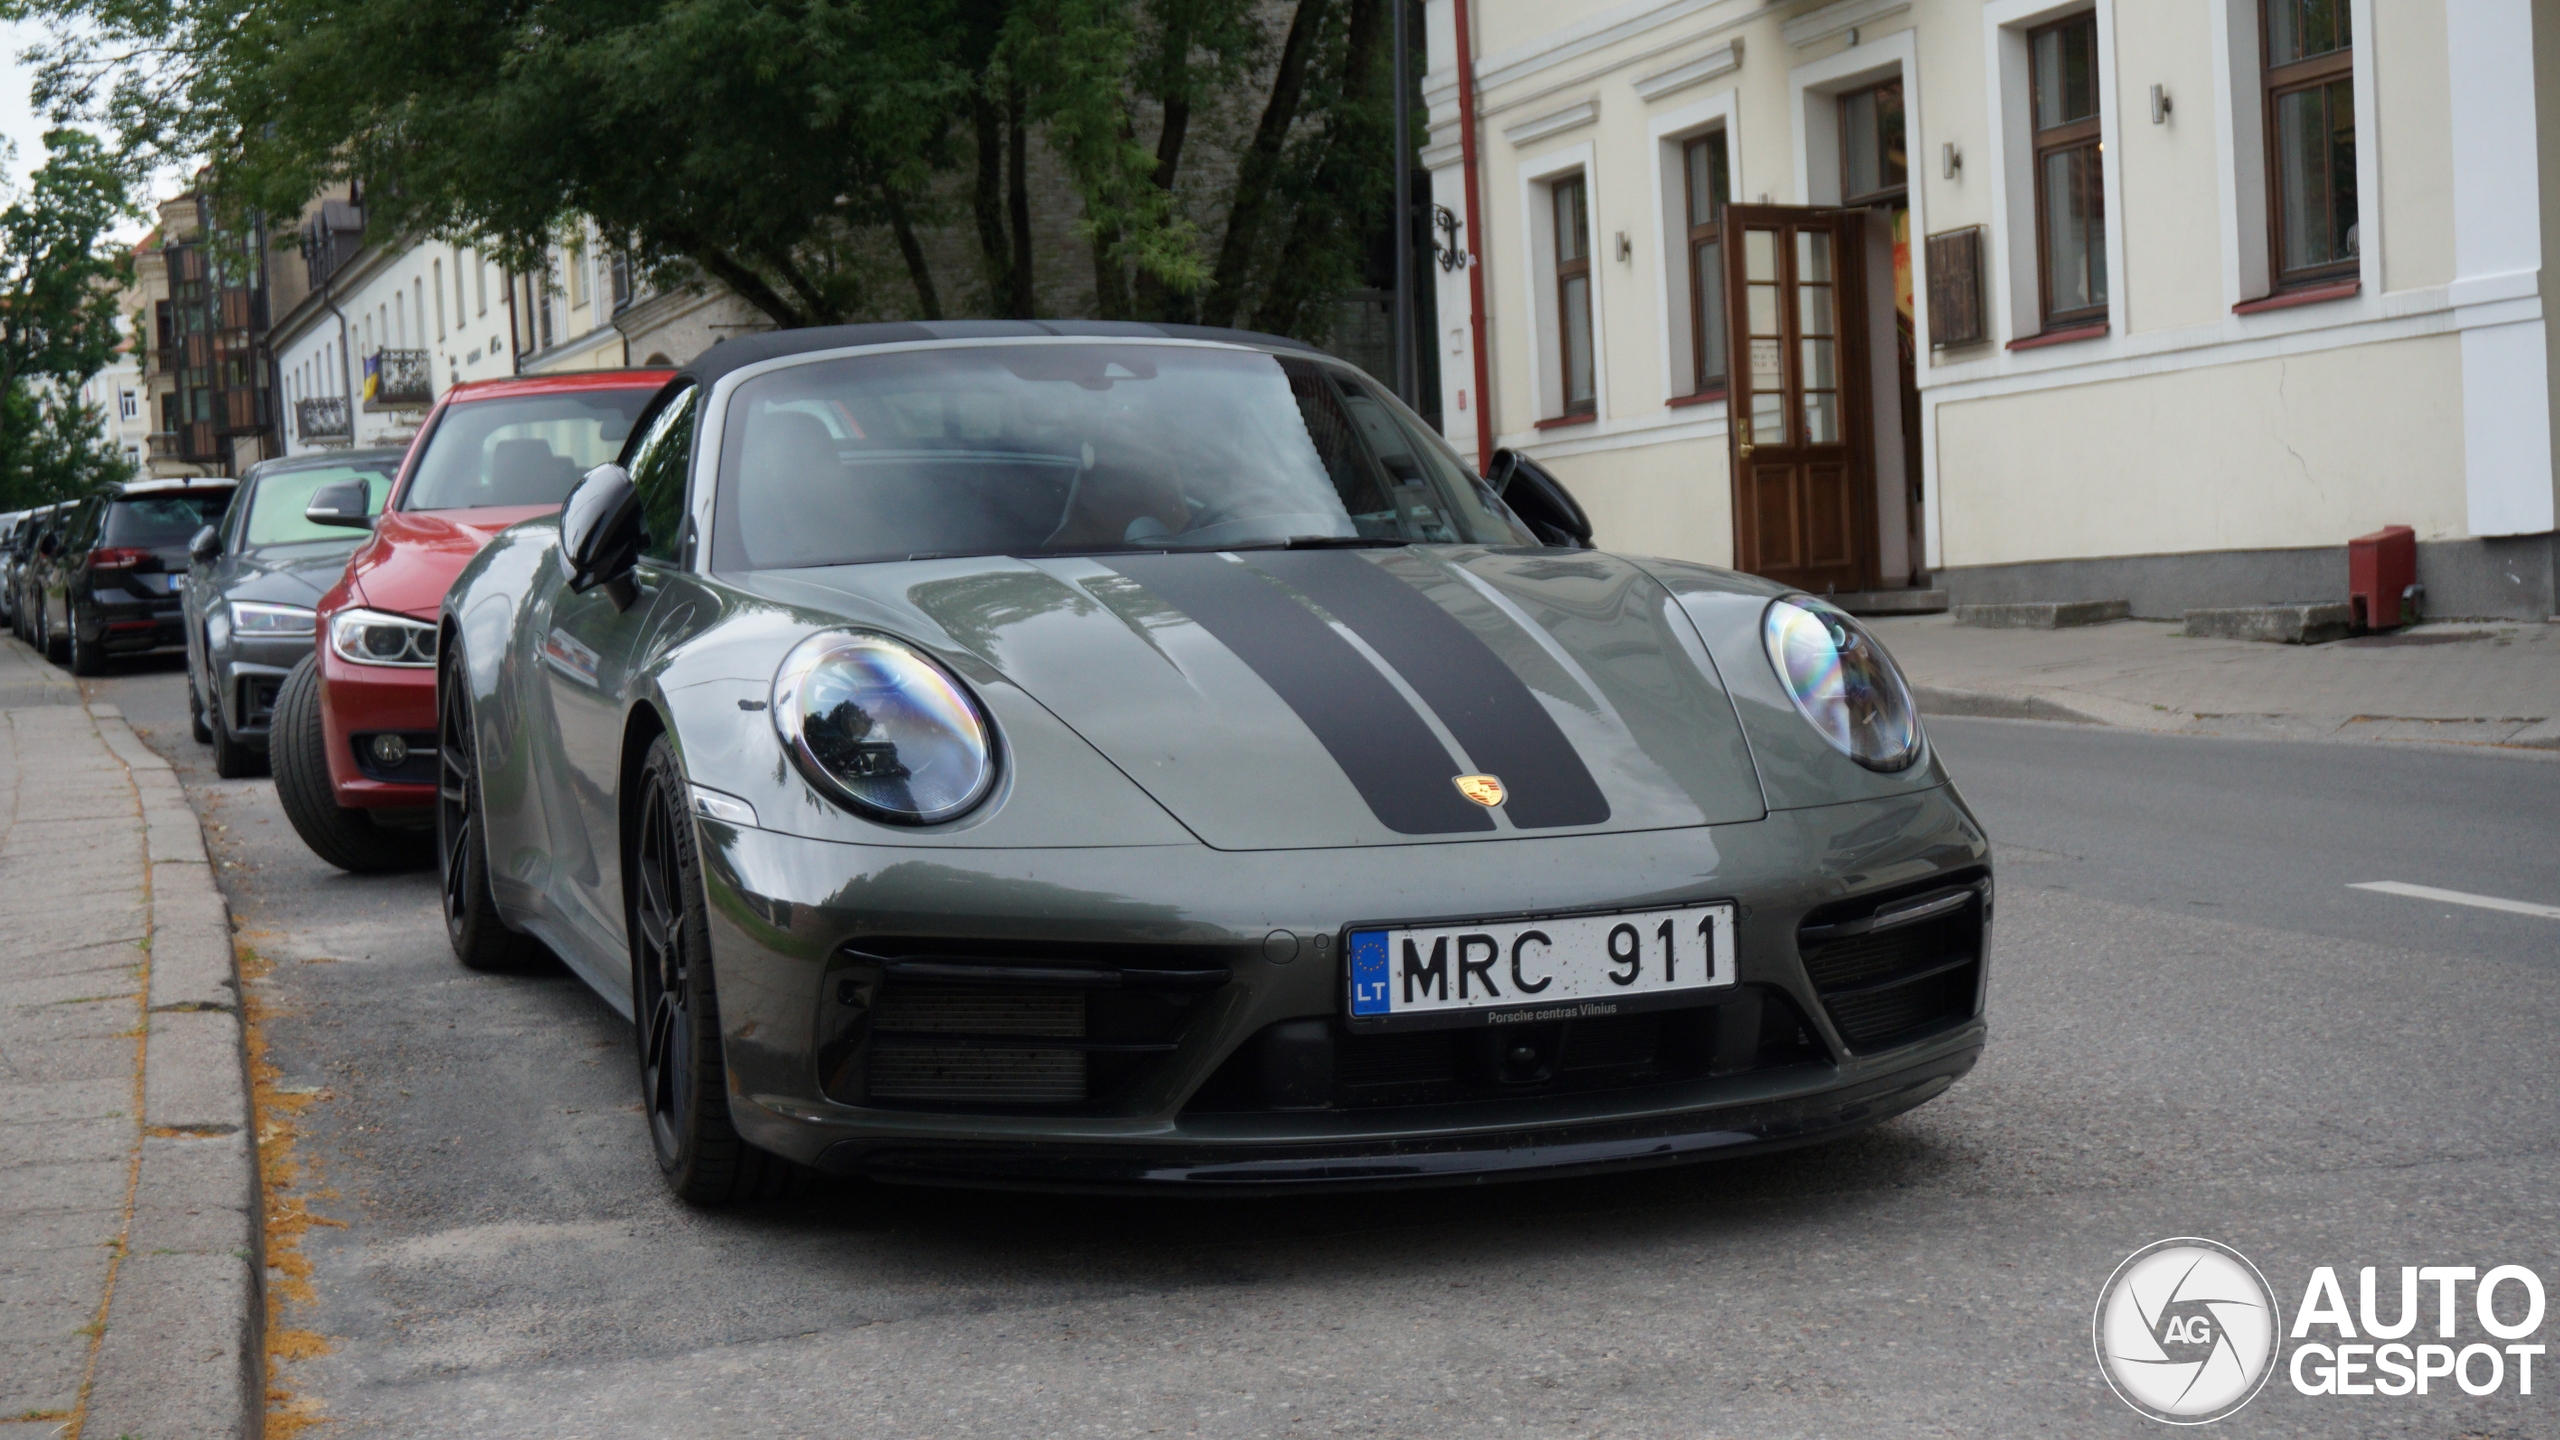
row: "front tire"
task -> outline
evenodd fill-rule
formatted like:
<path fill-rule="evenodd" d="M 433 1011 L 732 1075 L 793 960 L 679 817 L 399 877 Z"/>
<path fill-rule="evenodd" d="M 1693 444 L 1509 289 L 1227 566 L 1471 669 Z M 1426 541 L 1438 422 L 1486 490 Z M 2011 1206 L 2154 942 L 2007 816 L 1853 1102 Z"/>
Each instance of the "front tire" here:
<path fill-rule="evenodd" d="M 69 615 L 69 669 L 74 676 L 93 677 L 105 674 L 108 667 L 106 654 L 102 647 L 103 629 L 99 643 L 86 642 L 82 640 L 75 609 Z"/>
<path fill-rule="evenodd" d="M 48 661 L 58 666 L 65 664 L 68 659 L 68 647 L 64 637 L 52 631 L 49 603 L 40 617 L 40 639 L 39 646 Z"/>
<path fill-rule="evenodd" d="M 393 831 L 377 825 L 365 810 L 336 805 L 329 774 L 326 735 L 321 715 L 318 664 L 316 657 L 300 661 L 281 685 L 270 724 L 269 757 L 274 771 L 279 801 L 294 829 L 321 860 L 352 873 L 381 873 L 419 868 L 431 857 L 431 850 L 417 835 Z"/>
<path fill-rule="evenodd" d="M 439 679 L 439 785 L 435 826 L 442 907 L 450 943 L 459 962 L 474 971 L 501 972 L 526 969 L 541 953 L 538 943 L 509 929 L 498 911 L 489 883 L 482 797 L 476 762 L 476 738 L 471 722 L 466 672 L 457 654 L 447 653 Z"/>
<path fill-rule="evenodd" d="M 718 1206 L 780 1195 L 796 1173 L 790 1163 L 742 1140 L 732 1124 L 698 853 L 688 802 L 690 788 L 673 745 L 660 735 L 648 750 L 631 835 L 625 839 L 628 919 L 634 968 L 635 1040 L 639 1053 L 644 1109 L 662 1175 L 676 1196 L 697 1206 Z"/>
<path fill-rule="evenodd" d="M 187 682 L 187 693 L 191 734 L 198 744 L 211 744 L 213 737 L 207 721 L 205 706 L 192 671 Z"/>
<path fill-rule="evenodd" d="M 200 718 L 199 722 L 207 727 L 214 754 L 214 768 L 219 777 L 227 779 L 253 778 L 268 772 L 268 755 L 264 749 L 240 740 L 230 732 L 222 709 L 217 706 L 208 718 Z"/>

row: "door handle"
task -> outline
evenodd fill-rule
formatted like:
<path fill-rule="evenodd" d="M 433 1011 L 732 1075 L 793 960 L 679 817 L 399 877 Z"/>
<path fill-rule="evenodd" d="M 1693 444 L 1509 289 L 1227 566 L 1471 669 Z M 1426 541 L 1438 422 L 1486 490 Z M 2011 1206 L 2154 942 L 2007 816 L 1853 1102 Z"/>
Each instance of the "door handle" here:
<path fill-rule="evenodd" d="M 1737 457 L 1743 459 L 1749 459 L 1755 450 L 1749 419 L 1745 418 L 1740 423 L 1738 432 Z"/>

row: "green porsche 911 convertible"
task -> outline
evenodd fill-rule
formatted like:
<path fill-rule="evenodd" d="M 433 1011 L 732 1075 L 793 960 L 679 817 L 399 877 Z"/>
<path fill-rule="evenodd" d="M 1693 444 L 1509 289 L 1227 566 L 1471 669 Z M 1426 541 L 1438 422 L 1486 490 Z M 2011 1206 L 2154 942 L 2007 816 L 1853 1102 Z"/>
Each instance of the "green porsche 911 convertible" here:
<path fill-rule="evenodd" d="M 767 1194 L 798 1168 L 935 1184 L 1248 1191 L 1465 1182 L 1663 1164 L 1820 1140 L 1893 1116 L 1944 1092 L 1980 1055 L 1992 897 L 1988 841 L 1931 752 L 1899 672 L 1859 624 L 1820 599 L 1719 568 L 1606 553 L 1554 478 L 1506 452 L 1488 483 L 1365 375 L 1294 340 L 1140 323 L 969 322 L 806 329 L 727 341 L 676 377 L 558 515 L 505 530 L 456 581 L 442 609 L 439 841 L 447 928 L 464 964 L 498 970 L 545 946 L 632 1019 L 647 1122 L 670 1187 L 698 1204 Z"/>

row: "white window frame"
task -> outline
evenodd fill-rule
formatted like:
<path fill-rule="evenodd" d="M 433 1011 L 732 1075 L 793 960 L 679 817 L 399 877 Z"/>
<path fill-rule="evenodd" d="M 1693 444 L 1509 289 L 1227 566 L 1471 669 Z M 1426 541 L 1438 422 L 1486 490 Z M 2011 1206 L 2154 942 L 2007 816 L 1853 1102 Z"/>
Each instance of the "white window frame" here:
<path fill-rule="evenodd" d="M 2100 94 L 2101 177 L 2108 287 L 2106 324 L 2109 336 L 2126 333 L 2129 301 L 2123 233 L 2121 101 L 2114 47 L 2114 0 L 1987 0 L 1983 12 L 1991 123 L 1988 143 L 1995 223 L 1991 228 L 1994 295 L 2000 303 L 1994 322 L 1994 341 L 2012 343 L 2037 337 L 2043 330 L 2034 163 L 2032 69 L 2028 31 L 2082 13 L 2095 13 Z"/>
<path fill-rule="evenodd" d="M 1590 257 L 1594 400 L 1593 413 L 1576 421 L 1599 424 L 1611 414 L 1604 322 L 1604 266 L 1596 237 L 1602 228 L 1601 193 L 1593 145 L 1587 141 L 1520 160 L 1519 197 L 1523 233 L 1525 313 L 1532 318 L 1529 368 L 1540 422 L 1565 416 L 1560 356 L 1562 320 L 1555 283 L 1556 250 L 1551 192 L 1555 182 L 1579 175 L 1586 183 L 1586 214 L 1591 232 L 1585 237 Z"/>
<path fill-rule="evenodd" d="M 1724 136 L 1730 205 L 1743 196 L 1738 91 L 1729 87 L 1695 103 L 1652 117 L 1647 129 L 1656 158 L 1653 195 L 1657 290 L 1664 298 L 1660 353 L 1663 404 L 1696 394 L 1691 323 L 1692 306 L 1685 159 L 1686 143 L 1720 129 Z M 1700 418 L 1724 413 L 1724 401 L 1701 402 Z"/>

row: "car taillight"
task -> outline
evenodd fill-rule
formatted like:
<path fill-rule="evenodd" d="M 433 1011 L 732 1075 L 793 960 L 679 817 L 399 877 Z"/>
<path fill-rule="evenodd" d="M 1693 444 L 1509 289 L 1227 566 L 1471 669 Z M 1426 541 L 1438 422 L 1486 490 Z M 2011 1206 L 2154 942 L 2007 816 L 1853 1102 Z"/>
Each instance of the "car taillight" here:
<path fill-rule="evenodd" d="M 151 552 L 139 548 L 119 547 L 108 547 L 92 551 L 88 558 L 88 567 L 94 570 L 133 568 L 149 557 Z"/>

